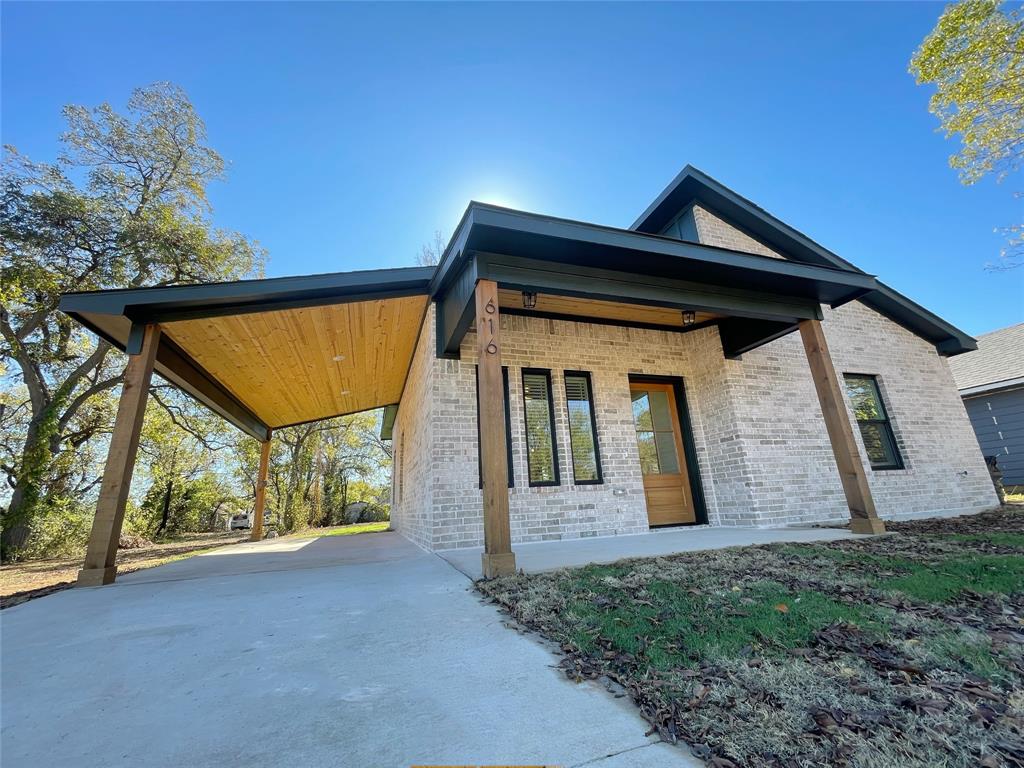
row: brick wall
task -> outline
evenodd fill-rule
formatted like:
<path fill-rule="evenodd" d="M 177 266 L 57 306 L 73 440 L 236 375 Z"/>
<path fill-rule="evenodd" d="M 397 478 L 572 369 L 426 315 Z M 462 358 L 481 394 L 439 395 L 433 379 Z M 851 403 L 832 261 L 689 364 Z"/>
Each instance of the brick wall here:
<path fill-rule="evenodd" d="M 781 254 L 731 225 L 710 210 L 696 204 L 692 208 L 692 213 L 699 242 L 705 244 L 728 249 L 780 259 L 785 258 Z"/>
<path fill-rule="evenodd" d="M 436 407 L 433 390 L 438 373 L 435 355 L 434 308 L 431 304 L 422 328 L 392 432 L 393 464 L 391 526 L 422 547 L 431 548 L 434 522 L 432 457 L 438 448 L 433 430 L 433 414 Z"/>
<path fill-rule="evenodd" d="M 684 334 L 504 315 L 501 319 L 504 364 L 509 366 L 514 488 L 509 491 L 513 541 L 521 542 L 643 532 L 647 525 L 628 386 L 629 373 L 683 377 L 710 524 L 720 525 L 776 525 L 846 518 L 848 512 L 800 338 L 796 333 L 751 352 L 738 361 L 725 360 L 714 327 Z M 877 375 L 906 467 L 903 471 L 867 471 L 876 503 L 883 516 L 949 511 L 976 511 L 996 504 L 984 464 L 946 363 L 928 343 L 862 305 L 855 303 L 826 314 L 824 325 L 837 370 Z M 406 463 L 403 496 L 395 505 L 395 526 L 422 546 L 438 549 L 480 545 L 483 535 L 477 452 L 474 334 L 466 335 L 461 361 L 433 359 L 433 321 L 429 318 L 396 423 L 396 453 L 401 449 Z M 523 367 L 551 368 L 561 486 L 528 487 L 521 379 Z M 604 484 L 573 486 L 563 375 L 564 370 L 591 371 Z"/>

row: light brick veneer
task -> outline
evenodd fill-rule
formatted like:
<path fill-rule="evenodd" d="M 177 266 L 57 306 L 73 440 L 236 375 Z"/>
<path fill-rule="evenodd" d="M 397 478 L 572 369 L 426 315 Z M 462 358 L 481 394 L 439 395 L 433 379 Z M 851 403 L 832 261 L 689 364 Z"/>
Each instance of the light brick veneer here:
<path fill-rule="evenodd" d="M 514 488 L 509 490 L 513 542 L 518 542 L 643 532 L 648 529 L 628 387 L 630 373 L 683 377 L 710 524 L 720 525 L 772 525 L 846 518 L 848 512 L 799 335 L 789 335 L 733 361 L 724 359 L 715 327 L 685 334 L 505 315 L 501 319 L 503 362 L 509 369 Z M 981 454 L 946 363 L 928 343 L 857 302 L 826 314 L 824 325 L 837 371 L 877 374 L 907 469 L 868 473 L 876 504 L 883 516 L 946 511 L 977 511 L 997 503 Z M 393 520 L 396 528 L 425 548 L 439 549 L 481 545 L 483 534 L 477 451 L 474 334 L 464 339 L 461 361 L 434 359 L 433 314 L 424 327 L 395 426 L 397 469 Z M 522 367 L 551 368 L 561 486 L 528 488 L 521 380 Z M 604 484 L 573 486 L 563 375 L 564 370 L 588 370 L 592 375 Z"/>

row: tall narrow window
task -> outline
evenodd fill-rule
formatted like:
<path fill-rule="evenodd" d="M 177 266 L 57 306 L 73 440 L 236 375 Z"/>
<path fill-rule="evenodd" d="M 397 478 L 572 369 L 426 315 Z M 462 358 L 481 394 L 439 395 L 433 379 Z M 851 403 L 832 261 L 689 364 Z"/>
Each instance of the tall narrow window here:
<path fill-rule="evenodd" d="M 502 367 L 505 426 L 505 435 L 508 485 L 510 488 L 514 486 L 512 450 L 511 445 L 511 432 L 509 384 L 509 373 L 507 365 Z M 476 367 L 477 385 L 476 393 L 477 401 L 477 427 L 478 449 L 478 469 L 479 487 L 483 488 L 482 467 L 482 461 L 479 449 L 480 443 L 479 412 L 479 394 L 478 379 L 479 371 Z"/>
<path fill-rule="evenodd" d="M 529 485 L 534 486 L 551 486 L 559 484 L 558 462 L 555 447 L 555 432 L 551 386 L 550 372 L 546 370 L 523 369 L 522 377 L 524 394 L 524 408 L 529 478 Z"/>
<path fill-rule="evenodd" d="M 590 375 L 586 372 L 567 372 L 565 374 L 565 385 L 574 479 L 575 484 L 596 484 L 602 481 L 601 467 Z"/>
<path fill-rule="evenodd" d="M 903 469 L 903 464 L 886 410 L 875 377 L 868 375 L 845 374 L 844 377 L 848 396 L 860 429 L 863 441 L 872 470 Z"/>

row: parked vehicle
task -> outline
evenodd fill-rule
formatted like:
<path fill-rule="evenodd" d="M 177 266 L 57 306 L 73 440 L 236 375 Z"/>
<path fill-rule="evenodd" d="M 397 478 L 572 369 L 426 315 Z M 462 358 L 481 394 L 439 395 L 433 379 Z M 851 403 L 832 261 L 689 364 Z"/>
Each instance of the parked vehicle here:
<path fill-rule="evenodd" d="M 249 513 L 240 513 L 230 517 L 228 523 L 228 530 L 231 531 L 238 529 L 251 529 L 251 521 Z"/>

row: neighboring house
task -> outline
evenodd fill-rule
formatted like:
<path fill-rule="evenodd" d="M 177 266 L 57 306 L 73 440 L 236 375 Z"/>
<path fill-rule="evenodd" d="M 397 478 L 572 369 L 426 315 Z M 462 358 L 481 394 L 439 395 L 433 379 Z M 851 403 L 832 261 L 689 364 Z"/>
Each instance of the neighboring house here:
<path fill-rule="evenodd" d="M 882 531 L 878 516 L 980 511 L 998 503 L 985 464 L 950 373 L 947 357 L 975 349 L 975 340 L 702 173 L 688 166 L 627 230 L 471 203 L 436 268 L 407 268 L 222 284 L 68 295 L 60 308 L 133 355 L 127 382 L 143 384 L 152 369 L 264 443 L 282 426 L 385 406 L 384 434 L 393 440 L 392 526 L 424 548 L 484 547 L 484 574 L 506 573 L 516 567 L 511 543 L 638 533 L 665 525 L 772 526 L 851 518 L 854 532 Z M 93 541 L 80 583 L 107 583 L 114 576 L 100 555 L 124 505 L 116 491 L 132 466 L 112 448 Z M 134 400 L 120 411 L 112 445 L 127 445 L 140 413 Z"/>
<path fill-rule="evenodd" d="M 1005 487 L 1024 485 L 1024 323 L 978 336 L 978 350 L 951 359 L 950 367 L 984 456 L 995 456 Z"/>

